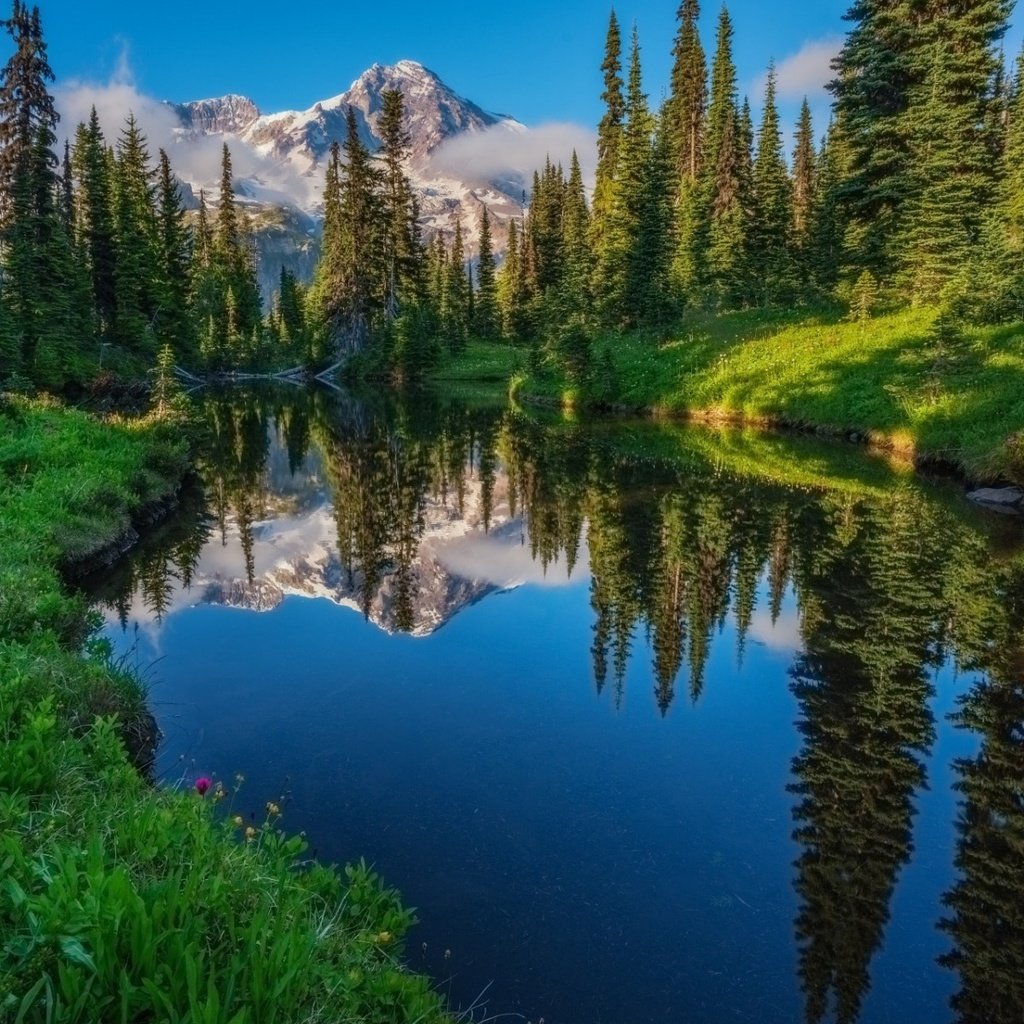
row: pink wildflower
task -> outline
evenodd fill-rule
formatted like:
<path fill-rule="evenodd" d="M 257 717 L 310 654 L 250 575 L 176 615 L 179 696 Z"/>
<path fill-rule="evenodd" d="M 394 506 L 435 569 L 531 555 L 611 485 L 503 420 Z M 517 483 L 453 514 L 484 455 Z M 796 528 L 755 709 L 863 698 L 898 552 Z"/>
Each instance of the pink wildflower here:
<path fill-rule="evenodd" d="M 206 777 L 202 777 L 197 779 L 194 785 L 195 789 L 200 796 L 204 796 L 211 787 L 211 780 Z"/>

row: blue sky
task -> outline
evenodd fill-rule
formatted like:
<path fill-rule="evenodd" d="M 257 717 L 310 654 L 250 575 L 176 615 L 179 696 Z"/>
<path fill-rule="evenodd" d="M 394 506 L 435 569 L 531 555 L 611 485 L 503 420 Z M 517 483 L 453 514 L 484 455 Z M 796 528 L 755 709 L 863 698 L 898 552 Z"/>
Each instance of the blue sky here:
<path fill-rule="evenodd" d="M 423 61 L 459 92 L 489 109 L 510 114 L 531 125 L 564 120 L 592 126 L 600 116 L 600 62 L 609 6 L 604 0 L 522 0 L 517 4 L 441 4 L 430 1 L 291 3 L 262 1 L 166 6 L 121 0 L 39 0 L 54 68 L 60 78 L 100 83 L 129 68 L 140 91 L 161 99 L 185 100 L 236 92 L 250 96 L 266 112 L 305 107 L 344 90 L 357 74 L 375 61 L 390 62 L 405 57 Z M 756 95 L 767 61 L 773 57 L 783 70 L 783 112 L 790 121 L 801 92 L 808 89 L 822 118 L 827 104 L 820 90 L 829 49 L 844 32 L 842 17 L 851 0 L 733 0 L 729 4 L 736 26 L 735 48 L 742 89 Z M 668 75 L 677 0 L 624 0 L 615 6 L 625 27 L 637 22 L 644 51 L 645 84 L 654 101 L 661 97 Z M 705 45 L 711 49 L 719 3 L 705 1 L 702 20 Z M 1007 49 L 1015 53 L 1018 33 L 1011 33 Z"/>
<path fill-rule="evenodd" d="M 181 100 L 238 92 L 251 96 L 265 111 L 307 107 L 318 99 L 341 92 L 364 67 L 405 57 L 423 61 L 457 90 L 486 107 L 512 114 L 531 124 L 559 119 L 591 124 L 599 118 L 600 63 L 609 4 L 592 0 L 523 0 L 518 4 L 441 5 L 435 2 L 281 3 L 264 1 L 176 6 L 170 16 L 158 5 L 110 0 L 41 0 L 41 10 L 57 76 L 102 81 L 114 74 L 126 54 L 140 89 L 159 98 Z M 735 0 L 730 6 L 737 26 L 736 53 L 743 81 L 753 84 L 773 55 L 780 63 L 810 41 L 841 35 L 847 0 L 766 3 L 762 0 Z M 616 5 L 622 23 L 639 25 L 648 89 L 658 97 L 668 74 L 677 0 L 637 0 Z M 706 4 L 703 19 L 706 44 L 711 47 L 718 4 Z"/>

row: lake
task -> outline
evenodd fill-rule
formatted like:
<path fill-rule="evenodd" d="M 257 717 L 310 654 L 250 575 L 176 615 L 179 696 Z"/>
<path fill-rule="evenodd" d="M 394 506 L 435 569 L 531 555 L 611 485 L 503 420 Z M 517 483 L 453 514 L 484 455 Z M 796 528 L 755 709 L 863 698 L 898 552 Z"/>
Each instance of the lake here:
<path fill-rule="evenodd" d="M 163 737 L 156 767 L 161 785 L 189 787 L 200 774 L 237 784 L 230 810 L 261 820 L 267 800 L 282 802 L 284 828 L 305 832 L 318 857 L 338 863 L 365 857 L 421 918 L 405 949 L 411 967 L 427 971 L 455 1008 L 552 1024 L 683 1022 L 1012 1022 L 1024 1020 L 1024 535 L 1020 521 L 972 509 L 956 484 L 925 480 L 854 448 L 740 430 L 716 431 L 631 421 L 579 422 L 508 406 L 477 395 L 393 398 L 287 388 L 207 394 L 197 405 L 208 432 L 196 487 L 177 516 L 147 537 L 131 558 L 88 586 L 118 653 L 145 673 Z"/>

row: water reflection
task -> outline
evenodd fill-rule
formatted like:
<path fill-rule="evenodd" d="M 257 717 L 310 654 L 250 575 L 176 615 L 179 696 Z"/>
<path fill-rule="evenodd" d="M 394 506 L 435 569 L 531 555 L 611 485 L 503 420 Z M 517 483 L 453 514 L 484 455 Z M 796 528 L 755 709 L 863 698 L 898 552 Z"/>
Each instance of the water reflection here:
<path fill-rule="evenodd" d="M 980 737 L 981 745 L 976 757 L 957 761 L 957 788 L 963 800 L 958 826 L 957 865 L 961 878 L 943 900 L 951 915 L 940 924 L 956 945 L 942 962 L 959 973 L 960 989 L 952 1001 L 960 1024 L 1010 1024 L 1024 1019 L 1024 774 L 1024 572 L 1000 573 L 1000 591 L 988 596 L 999 607 L 988 636 L 977 636 L 967 657 L 985 670 L 988 676 L 962 699 L 956 723 Z"/>
<path fill-rule="evenodd" d="M 956 725 L 978 736 L 980 750 L 957 764 L 963 807 L 946 930 L 956 947 L 942 959 L 961 979 L 952 1007 L 963 1022 L 1024 1020 L 1024 653 L 1024 564 L 1019 523 L 968 514 L 957 497 L 862 463 L 853 474 L 820 471 L 833 455 L 812 446 L 802 451 L 817 478 L 783 485 L 785 458 L 771 466 L 779 444 L 759 440 L 750 454 L 707 436 L 653 425 L 606 427 L 541 420 L 501 406 L 444 401 L 428 394 L 405 402 L 298 391 L 230 392 L 209 397 L 202 408 L 209 433 L 201 469 L 206 498 L 103 581 L 95 596 L 119 622 L 160 621 L 196 603 L 269 611 L 293 595 L 321 597 L 356 610 L 386 633 L 428 637 L 487 596 L 522 586 L 588 585 L 593 685 L 617 708 L 625 704 L 637 657 L 647 659 L 654 717 L 702 704 L 719 679 L 709 666 L 727 634 L 737 667 L 768 643 L 789 659 L 788 686 L 797 707 L 797 752 L 790 765 L 797 971 L 807 1022 L 890 1019 L 871 1000 L 873 967 L 889 931 L 894 895 L 915 852 L 915 817 L 927 787 L 935 737 L 949 726 L 934 714 L 937 675 L 954 667 L 971 674 Z M 900 1019 L 936 1021 L 935 1002 L 908 997 Z M 626 1001 L 637 1021 L 660 1018 L 652 1002 Z M 680 989 L 663 971 L 650 993 Z M 760 1008 L 761 1020 L 792 1019 Z"/>

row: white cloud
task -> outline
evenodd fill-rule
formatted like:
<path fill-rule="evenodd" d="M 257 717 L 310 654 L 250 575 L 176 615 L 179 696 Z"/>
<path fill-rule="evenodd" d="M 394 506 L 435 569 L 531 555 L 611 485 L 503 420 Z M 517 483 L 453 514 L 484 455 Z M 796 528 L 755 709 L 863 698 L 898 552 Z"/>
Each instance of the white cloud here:
<path fill-rule="evenodd" d="M 55 95 L 60 115 L 61 147 L 65 136 L 73 138 L 78 124 L 89 120 L 92 107 L 96 108 L 107 143 L 114 145 L 129 114 L 133 114 L 146 137 L 154 162 L 159 149 L 165 149 L 179 178 L 199 188 L 210 188 L 219 181 L 223 142 L 227 141 L 231 151 L 235 179 L 253 179 L 266 182 L 285 196 L 304 196 L 310 191 L 310 182 L 289 169 L 259 153 L 255 148 L 237 137 L 212 136 L 197 138 L 184 137 L 179 133 L 180 123 L 172 107 L 138 90 L 126 51 L 123 47 L 115 69 L 107 82 L 68 79 L 56 88 Z"/>
<path fill-rule="evenodd" d="M 798 52 L 786 58 L 777 65 L 778 93 L 781 99 L 802 100 L 805 95 L 812 100 L 819 98 L 828 83 L 835 77 L 830 64 L 840 52 L 843 42 L 841 37 L 833 36 L 806 42 Z M 759 93 L 764 89 L 765 77 L 759 81 Z"/>
<path fill-rule="evenodd" d="M 586 184 L 590 188 L 596 167 L 596 134 L 590 129 L 572 123 L 551 123 L 532 128 L 512 128 L 505 124 L 496 125 L 482 132 L 461 135 L 443 144 L 433 155 L 432 166 L 439 173 L 453 175 L 460 179 L 492 180 L 499 177 L 505 179 L 513 172 L 528 186 L 535 170 L 542 169 L 546 158 L 563 165 L 567 175 L 573 151 L 577 151 Z"/>

